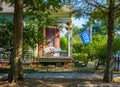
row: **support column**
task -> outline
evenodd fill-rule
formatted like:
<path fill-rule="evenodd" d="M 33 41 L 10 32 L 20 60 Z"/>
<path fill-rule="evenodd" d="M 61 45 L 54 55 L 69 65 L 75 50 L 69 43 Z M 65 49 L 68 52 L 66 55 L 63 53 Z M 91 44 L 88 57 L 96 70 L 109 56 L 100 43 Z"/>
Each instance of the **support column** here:
<path fill-rule="evenodd" d="M 70 55 L 72 58 L 72 29 L 70 27 Z"/>
<path fill-rule="evenodd" d="M 68 29 L 68 57 L 70 57 L 70 29 Z"/>
<path fill-rule="evenodd" d="M 93 26 L 92 19 L 90 19 L 90 37 L 92 43 L 92 28 Z"/>
<path fill-rule="evenodd" d="M 45 51 L 45 40 L 44 38 L 43 45 L 43 56 L 45 54 L 44 49 Z M 46 28 L 44 28 L 43 31 L 43 36 L 46 37 Z"/>
<path fill-rule="evenodd" d="M 34 56 L 37 57 L 38 57 L 38 43 L 37 45 L 34 52 Z"/>
<path fill-rule="evenodd" d="M 68 25 L 68 57 L 71 57 L 72 55 L 72 31 L 70 25 L 70 23 L 66 25 Z"/>

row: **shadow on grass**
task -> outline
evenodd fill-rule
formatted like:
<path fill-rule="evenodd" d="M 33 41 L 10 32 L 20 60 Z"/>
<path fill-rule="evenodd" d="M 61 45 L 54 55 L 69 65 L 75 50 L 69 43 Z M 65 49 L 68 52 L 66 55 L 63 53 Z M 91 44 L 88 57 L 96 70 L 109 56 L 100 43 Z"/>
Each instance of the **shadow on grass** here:
<path fill-rule="evenodd" d="M 0 74 L 5 73 L 9 73 L 10 68 L 6 67 L 0 67 Z M 37 72 L 37 70 L 33 68 L 29 69 L 24 69 L 24 73 L 33 73 Z"/>
<path fill-rule="evenodd" d="M 0 84 L 0 87 L 119 87 L 119 83 L 114 82 L 112 83 L 104 83 L 101 78 L 93 78 L 79 79 L 69 79 L 65 78 L 67 79 L 63 78 L 65 79 L 61 78 L 49 78 L 35 79 L 26 78 L 23 82 L 21 82 L 16 86 L 11 85 L 13 86 L 7 86 L 10 85 L 8 82 L 6 82 L 2 84 Z"/>

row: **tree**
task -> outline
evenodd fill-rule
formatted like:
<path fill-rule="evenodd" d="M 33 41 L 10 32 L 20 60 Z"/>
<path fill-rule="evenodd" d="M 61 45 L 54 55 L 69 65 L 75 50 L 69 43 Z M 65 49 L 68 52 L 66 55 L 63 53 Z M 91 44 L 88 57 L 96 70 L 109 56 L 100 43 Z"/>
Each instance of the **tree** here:
<path fill-rule="evenodd" d="M 8 78 L 9 82 L 15 81 L 16 83 L 21 80 L 23 80 L 23 76 L 22 61 L 22 56 L 23 40 L 23 8 L 25 8 L 25 10 L 30 18 L 35 19 L 38 24 L 39 26 L 40 24 L 39 29 L 45 28 L 43 27 L 47 25 L 53 20 L 54 21 L 53 19 L 49 18 L 49 15 L 54 11 L 58 11 L 58 8 L 60 8 L 62 0 L 55 0 L 54 2 L 51 0 L 24 0 L 24 3 L 23 0 L 12 0 L 14 1 L 8 0 L 0 0 L 7 3 L 10 3 L 10 5 L 14 6 L 14 34 L 13 41 L 14 39 L 13 44 L 13 55 L 11 60 L 11 64 L 10 71 Z"/>
<path fill-rule="evenodd" d="M 6 49 L 6 50 L 11 48 L 13 45 L 13 38 L 12 40 L 13 36 L 13 22 L 8 20 L 5 18 L 1 18 L 0 21 L 0 48 Z"/>
<path fill-rule="evenodd" d="M 41 40 L 45 39 L 44 38 L 43 34 L 42 34 L 39 32 L 38 31 L 39 26 L 37 24 L 33 19 L 32 21 L 30 21 L 24 26 L 23 33 L 23 54 L 24 54 L 28 53 L 29 48 L 33 49 L 36 48 L 36 45 L 41 43 Z"/>
<path fill-rule="evenodd" d="M 114 43 L 114 53 L 117 53 L 115 52 L 120 50 L 120 48 L 119 41 L 120 43 L 120 37 L 118 35 L 116 38 L 115 36 Z"/>
<path fill-rule="evenodd" d="M 116 0 L 74 0 L 77 1 L 73 4 L 76 4 L 77 8 L 78 9 L 74 12 L 78 14 L 77 16 L 81 16 L 82 14 L 85 15 L 89 15 L 90 18 L 90 16 L 92 11 L 95 10 L 96 10 L 96 8 L 100 10 L 102 14 L 103 13 L 107 18 L 106 17 L 107 21 L 107 25 L 108 33 L 107 48 L 107 52 L 106 65 L 103 81 L 106 82 L 111 82 L 113 79 L 113 54 L 114 42 L 113 44 L 114 40 L 114 23 L 115 19 L 119 17 L 119 15 L 118 15 L 120 11 L 119 9 L 120 7 L 119 0 L 114 1 Z"/>
<path fill-rule="evenodd" d="M 78 34 L 82 33 L 86 28 L 82 27 L 84 28 L 79 28 L 75 26 L 72 26 L 73 36 L 73 37 Z"/>
<path fill-rule="evenodd" d="M 82 41 L 80 39 L 79 40 L 75 38 L 72 39 L 72 47 L 74 48 L 72 50 L 73 53 L 81 53 L 83 50 L 84 49 L 84 45 L 82 44 Z M 80 38 L 80 37 L 79 37 Z"/>
<path fill-rule="evenodd" d="M 14 26 L 13 35 L 14 33 L 13 38 L 13 42 L 14 40 L 13 45 L 13 56 L 11 60 L 11 65 L 9 74 L 8 78 L 9 82 L 12 82 L 13 81 L 17 83 L 19 80 L 23 80 L 23 75 L 22 60 L 22 55 L 23 41 L 23 0 L 14 0 L 14 6 L 15 4 L 14 9 Z"/>
<path fill-rule="evenodd" d="M 106 49 L 107 39 L 107 35 L 103 35 L 97 34 L 93 36 L 93 42 L 91 43 L 93 48 L 94 48 L 95 52 L 95 55 L 93 50 L 93 53 L 90 54 L 94 54 L 94 59 L 97 59 L 98 61 L 96 68 L 97 70 L 100 64 L 101 64 L 105 65 L 106 55 Z M 90 46 L 90 45 L 89 44 L 89 46 Z M 88 49 L 89 49 L 89 48 L 88 47 Z M 91 50 L 90 51 L 91 53 Z"/>
<path fill-rule="evenodd" d="M 68 48 L 68 41 L 66 37 L 64 36 L 63 35 L 60 39 L 60 46 L 62 50 L 66 50 L 67 52 Z"/>

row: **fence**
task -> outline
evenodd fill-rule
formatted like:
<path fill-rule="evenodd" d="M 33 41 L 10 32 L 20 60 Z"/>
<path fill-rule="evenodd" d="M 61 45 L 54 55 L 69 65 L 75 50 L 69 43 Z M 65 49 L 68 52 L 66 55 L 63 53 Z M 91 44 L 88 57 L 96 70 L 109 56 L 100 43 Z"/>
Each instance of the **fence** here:
<path fill-rule="evenodd" d="M 117 72 L 118 71 L 120 70 L 120 55 L 116 55 L 114 58 L 114 68 Z"/>
<path fill-rule="evenodd" d="M 85 66 L 76 66 L 74 65 L 73 67 L 69 67 L 65 66 L 62 64 L 58 62 L 59 63 L 53 64 L 49 64 L 49 63 L 45 65 L 44 65 L 41 63 L 40 63 L 39 59 L 34 57 L 33 54 L 34 53 L 29 53 L 24 55 L 23 64 L 24 70 L 27 72 L 93 72 L 95 70 L 96 62 L 97 61 L 89 61 L 87 65 Z M 0 67 L 3 68 L 9 67 L 9 62 L 11 53 L 7 52 L 3 52 L 5 53 L 0 53 Z M 81 62 L 78 64 L 80 65 L 83 63 Z"/>
<path fill-rule="evenodd" d="M 10 52 L 2 52 L 4 53 L 0 53 L 0 66 L 4 66 L 2 67 L 7 66 L 9 65 L 10 56 Z"/>

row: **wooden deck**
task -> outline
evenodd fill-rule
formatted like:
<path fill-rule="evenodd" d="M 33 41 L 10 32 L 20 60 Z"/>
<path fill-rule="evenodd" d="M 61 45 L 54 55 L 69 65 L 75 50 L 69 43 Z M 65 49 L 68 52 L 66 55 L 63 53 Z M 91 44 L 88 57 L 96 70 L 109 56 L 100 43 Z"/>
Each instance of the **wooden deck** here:
<path fill-rule="evenodd" d="M 49 57 L 45 56 L 40 58 L 39 57 L 39 62 L 73 62 L 73 61 L 72 57 L 67 57 L 63 56 L 55 57 L 56 56 Z"/>

